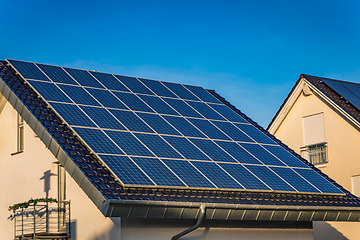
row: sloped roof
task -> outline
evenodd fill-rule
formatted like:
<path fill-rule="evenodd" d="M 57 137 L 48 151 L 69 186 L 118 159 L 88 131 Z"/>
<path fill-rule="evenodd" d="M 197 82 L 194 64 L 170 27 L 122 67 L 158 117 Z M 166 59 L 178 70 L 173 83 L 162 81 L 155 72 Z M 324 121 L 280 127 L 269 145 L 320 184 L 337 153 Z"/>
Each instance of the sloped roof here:
<path fill-rule="evenodd" d="M 242 113 L 214 91 L 208 91 L 215 97 L 230 108 L 244 119 L 288 151 L 301 162 L 321 175 L 341 190 L 345 194 L 320 194 L 301 192 L 262 191 L 241 191 L 241 189 L 213 189 L 166 187 L 124 186 L 104 162 L 89 147 L 78 135 L 68 123 L 64 121 L 45 99 L 35 91 L 31 84 L 21 76 L 6 61 L 0 61 L 0 74 L 2 81 L 0 85 L 1 92 L 36 133 L 89 197 L 106 216 L 119 216 L 132 217 L 137 210 L 136 216 L 148 217 L 153 216 L 164 217 L 172 207 L 178 210 L 183 208 L 190 209 L 204 204 L 216 211 L 229 211 L 225 219 L 252 220 L 257 220 L 262 211 L 273 211 L 266 220 L 275 220 L 275 212 L 283 212 L 284 216 L 279 220 L 293 221 L 294 215 L 288 215 L 290 211 L 297 212 L 298 219 L 302 217 L 308 221 L 316 219 L 324 220 L 359 221 L 360 214 L 358 210 L 360 200 L 354 196 L 282 143 Z M 248 219 L 244 211 L 248 213 L 255 210 L 254 219 Z M 163 214 L 158 213 L 151 215 L 154 209 L 165 209 Z M 328 211 L 332 211 L 333 217 L 329 217 Z M 183 214 L 184 210 L 181 210 L 179 214 Z M 147 206 L 146 211 L 143 206 Z"/>

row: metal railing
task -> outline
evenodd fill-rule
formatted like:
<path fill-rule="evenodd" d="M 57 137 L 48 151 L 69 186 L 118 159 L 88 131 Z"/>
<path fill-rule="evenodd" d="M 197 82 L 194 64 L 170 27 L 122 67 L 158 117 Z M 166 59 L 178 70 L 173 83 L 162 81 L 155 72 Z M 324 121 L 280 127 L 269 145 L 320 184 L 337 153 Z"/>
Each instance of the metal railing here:
<path fill-rule="evenodd" d="M 326 143 L 322 143 L 320 144 L 316 144 L 308 146 L 301 147 L 300 150 L 301 156 L 306 159 L 311 163 L 315 165 L 323 164 L 328 162 L 328 158 L 327 147 Z"/>
<path fill-rule="evenodd" d="M 26 239 L 66 239 L 70 238 L 71 229 L 70 220 L 70 202 L 66 201 L 61 201 L 57 203 L 54 203 L 31 205 L 27 208 L 22 208 L 18 209 L 15 213 L 15 227 L 14 229 L 15 239 L 21 240 Z"/>

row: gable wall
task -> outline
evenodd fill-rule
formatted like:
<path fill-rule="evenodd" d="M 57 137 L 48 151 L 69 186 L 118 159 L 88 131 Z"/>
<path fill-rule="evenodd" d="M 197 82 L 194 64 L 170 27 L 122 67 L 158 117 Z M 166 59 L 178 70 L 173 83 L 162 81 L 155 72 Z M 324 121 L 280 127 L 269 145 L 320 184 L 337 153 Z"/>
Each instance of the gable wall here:
<path fill-rule="evenodd" d="M 301 93 L 288 113 L 283 121 L 279 126 L 274 135 L 291 148 L 300 154 L 300 147 L 304 146 L 303 125 L 302 119 L 303 117 L 319 113 L 324 113 L 325 142 L 327 141 L 329 161 L 325 167 L 319 168 L 345 188 L 351 191 L 352 189 L 351 177 L 360 174 L 360 134 L 358 130 L 344 118 L 337 113 L 332 107 L 323 101 L 315 94 L 307 96 Z M 358 232 L 360 225 L 359 223 L 344 223 L 314 222 L 314 239 L 360 239 Z M 341 234 L 340 235 L 332 234 L 333 232 Z"/>

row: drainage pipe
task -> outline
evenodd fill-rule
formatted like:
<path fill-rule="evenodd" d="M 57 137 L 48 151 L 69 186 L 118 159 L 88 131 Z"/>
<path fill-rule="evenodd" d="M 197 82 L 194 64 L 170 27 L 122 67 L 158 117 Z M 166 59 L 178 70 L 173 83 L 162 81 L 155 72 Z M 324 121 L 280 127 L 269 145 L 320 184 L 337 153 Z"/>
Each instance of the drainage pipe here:
<path fill-rule="evenodd" d="M 171 238 L 171 240 L 176 240 L 185 235 L 197 229 L 200 225 L 205 217 L 205 205 L 201 205 L 200 207 L 200 211 L 198 216 L 198 220 L 196 224 L 196 225 L 193 226 L 187 229 Z"/>

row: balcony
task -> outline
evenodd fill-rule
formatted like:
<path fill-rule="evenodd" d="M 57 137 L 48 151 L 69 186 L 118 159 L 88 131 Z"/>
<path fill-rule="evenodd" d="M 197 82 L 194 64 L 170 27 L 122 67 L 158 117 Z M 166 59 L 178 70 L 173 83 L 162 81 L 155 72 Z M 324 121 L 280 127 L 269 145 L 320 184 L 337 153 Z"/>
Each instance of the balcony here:
<path fill-rule="evenodd" d="M 39 239 L 49 239 L 53 240 L 64 239 L 69 239 L 71 231 L 70 226 L 70 202 L 66 201 L 62 201 L 57 203 L 38 204 L 34 205 L 32 204 L 27 208 L 21 208 L 15 211 L 15 227 L 14 231 L 16 240 Z"/>
<path fill-rule="evenodd" d="M 306 159 L 311 163 L 314 165 L 322 165 L 327 163 L 328 161 L 327 147 L 326 143 L 319 143 L 321 144 L 316 144 L 308 146 L 301 147 L 300 150 L 301 156 Z"/>

